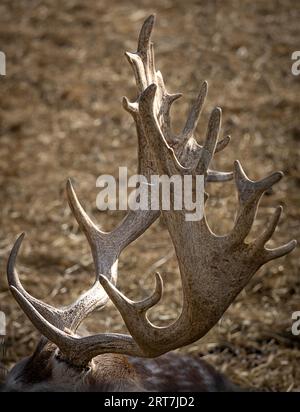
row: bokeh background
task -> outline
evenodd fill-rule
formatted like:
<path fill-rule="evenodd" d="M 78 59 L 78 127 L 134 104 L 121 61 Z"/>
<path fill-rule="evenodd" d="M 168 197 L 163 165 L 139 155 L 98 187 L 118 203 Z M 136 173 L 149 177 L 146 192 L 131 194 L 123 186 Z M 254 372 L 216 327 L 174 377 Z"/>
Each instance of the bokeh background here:
<path fill-rule="evenodd" d="M 123 94 L 132 99 L 136 96 L 133 74 L 124 56 L 124 51 L 134 51 L 139 30 L 144 19 L 151 13 L 156 13 L 157 19 L 154 35 L 157 68 L 162 70 L 169 92 L 184 92 L 184 98 L 175 104 L 173 126 L 176 131 L 183 126 L 187 109 L 205 78 L 209 83 L 209 94 L 197 133 L 200 142 L 203 137 L 210 110 L 217 105 L 223 108 L 223 135 L 230 133 L 233 140 L 228 148 L 216 156 L 215 166 L 223 170 L 232 170 L 233 159 L 239 159 L 251 178 L 261 178 L 275 170 L 284 170 L 285 178 L 262 199 L 252 236 L 261 231 L 276 205 L 284 205 L 284 212 L 278 228 L 269 245 L 274 247 L 299 236 L 300 177 L 299 154 L 300 131 L 299 118 L 300 77 L 291 74 L 291 53 L 300 48 L 300 3 L 290 0 L 267 1 L 161 0 L 146 1 L 122 0 L 65 0 L 2 0 L 0 6 L 0 48 L 7 55 L 7 75 L 0 78 L 1 95 L 0 156 L 0 309 L 7 314 L 8 331 L 5 364 L 8 368 L 15 362 L 32 351 L 39 335 L 12 299 L 6 283 L 5 266 L 9 252 L 18 233 L 26 230 L 27 236 L 18 260 L 18 268 L 24 285 L 35 296 L 55 305 L 67 304 L 92 284 L 94 271 L 89 247 L 68 208 L 65 193 L 65 181 L 72 176 L 78 194 L 86 210 L 103 229 L 110 230 L 122 219 L 122 212 L 99 212 L 96 208 L 96 179 L 101 173 L 118 175 L 118 166 L 127 166 L 133 174 L 136 169 L 136 136 L 132 118 L 120 107 Z M 268 264 L 258 272 L 212 331 L 202 340 L 180 351 L 201 356 L 242 386 L 284 391 L 300 391 L 300 338 L 291 334 L 292 312 L 300 310 L 299 252 L 297 248 L 292 254 Z M 144 298 L 153 287 L 153 272 L 158 269 L 164 277 L 165 291 L 163 299 L 151 313 L 151 321 L 164 326 L 179 316 L 181 305 L 181 289 L 177 263 L 168 234 L 162 222 L 158 221 L 139 239 L 127 248 L 120 258 L 118 286 L 125 294 L 134 299 Z M 224 233 L 232 227 L 237 204 L 234 184 L 230 182 L 209 187 L 210 197 L 207 207 L 209 224 L 218 233 Z M 121 318 L 110 302 L 104 310 L 93 314 L 84 324 L 90 332 L 125 331 Z"/>

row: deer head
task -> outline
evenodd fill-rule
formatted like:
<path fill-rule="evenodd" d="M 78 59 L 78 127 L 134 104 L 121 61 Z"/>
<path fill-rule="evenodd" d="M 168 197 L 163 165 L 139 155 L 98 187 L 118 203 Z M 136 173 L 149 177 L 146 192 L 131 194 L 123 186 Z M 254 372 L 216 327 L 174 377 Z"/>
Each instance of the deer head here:
<path fill-rule="evenodd" d="M 43 337 L 34 354 L 16 365 L 7 376 L 6 390 L 149 390 L 160 390 L 171 387 L 180 390 L 221 390 L 233 388 L 206 363 L 166 353 L 192 343 L 203 337 L 217 322 L 235 298 L 258 269 L 267 262 L 289 253 L 296 245 L 295 240 L 275 249 L 269 249 L 264 246 L 274 233 L 282 208 L 277 208 L 268 225 L 259 237 L 251 243 L 246 243 L 245 239 L 252 227 L 259 201 L 265 191 L 282 178 L 283 173 L 277 172 L 259 181 L 252 181 L 246 175 L 238 161 L 234 165 L 234 173 L 211 170 L 210 165 L 215 153 L 224 149 L 230 141 L 229 136 L 218 141 L 221 124 L 221 108 L 214 108 L 209 119 L 204 145 L 200 145 L 193 136 L 207 93 L 207 82 L 202 83 L 198 97 L 190 110 L 181 134 L 175 135 L 170 127 L 170 109 L 173 102 L 182 95 L 167 93 L 161 73 L 155 69 L 153 45 L 151 37 L 155 16 L 151 16 L 144 22 L 139 36 L 137 52 L 126 54 L 134 72 L 138 91 L 137 99 L 133 102 L 124 97 L 123 106 L 133 117 L 136 127 L 138 139 L 138 172 L 149 178 L 152 174 L 179 175 L 203 175 L 206 183 L 224 181 L 234 178 L 239 200 L 239 206 L 234 226 L 230 233 L 219 237 L 212 232 L 205 217 L 199 221 L 185 221 L 186 210 L 154 211 L 129 211 L 118 227 L 109 233 L 102 232 L 90 219 L 81 206 L 70 181 L 67 184 L 67 194 L 70 207 L 90 246 L 95 266 L 95 282 L 91 289 L 83 294 L 72 305 L 57 309 L 31 296 L 22 286 L 16 268 L 16 260 L 24 235 L 19 236 L 10 254 L 7 269 L 8 281 L 12 294 L 22 309 Z M 161 215 L 164 219 L 175 249 L 181 275 L 183 295 L 183 307 L 180 317 L 172 324 L 165 327 L 156 327 L 147 319 L 147 311 L 159 302 L 162 296 L 163 284 L 160 274 L 155 273 L 155 289 L 151 296 L 142 301 L 132 302 L 116 288 L 118 257 L 124 248 L 137 238 Z M 130 334 L 103 333 L 91 336 L 80 336 L 76 332 L 79 325 L 92 311 L 105 305 L 108 299 L 112 300 L 122 317 Z M 184 383 L 179 383 L 178 369 L 182 371 Z M 152 358 L 160 357 L 159 362 Z"/>

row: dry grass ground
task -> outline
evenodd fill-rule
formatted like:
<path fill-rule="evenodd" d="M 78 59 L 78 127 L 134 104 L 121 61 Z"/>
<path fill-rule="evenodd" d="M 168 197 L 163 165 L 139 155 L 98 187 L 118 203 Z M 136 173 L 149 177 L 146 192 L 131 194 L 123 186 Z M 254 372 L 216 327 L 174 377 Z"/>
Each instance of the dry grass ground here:
<path fill-rule="evenodd" d="M 93 282 L 93 267 L 89 248 L 68 208 L 64 191 L 66 179 L 72 177 L 85 208 L 104 229 L 109 230 L 121 220 L 122 212 L 98 212 L 95 205 L 97 191 L 94 180 L 102 173 L 118 174 L 118 166 L 127 166 L 134 173 L 136 162 L 136 135 L 131 119 L 121 108 L 121 96 L 135 97 L 133 75 L 123 55 L 124 50 L 135 51 L 137 34 L 144 18 L 154 11 L 158 17 L 154 35 L 157 67 L 163 72 L 169 91 L 184 92 L 186 98 L 177 103 L 174 112 L 174 128 L 178 129 L 184 122 L 186 110 L 204 79 L 209 81 L 209 95 L 198 131 L 200 141 L 210 111 L 216 104 L 223 108 L 223 132 L 232 134 L 232 142 L 226 150 L 217 156 L 216 166 L 231 171 L 234 158 L 240 159 L 251 178 L 263 177 L 274 170 L 284 170 L 285 177 L 261 203 L 253 234 L 262 229 L 274 206 L 281 204 L 285 207 L 282 219 L 270 245 L 279 245 L 299 235 L 300 186 L 299 163 L 300 126 L 299 119 L 300 76 L 291 75 L 291 53 L 299 48 L 300 6 L 293 0 L 263 1 L 190 0 L 116 1 L 2 0 L 0 6 L 0 44 L 7 57 L 7 77 L 1 77 L 0 191 L 0 309 L 7 313 L 8 325 L 6 363 L 8 367 L 33 349 L 38 335 L 10 296 L 5 277 L 5 266 L 10 248 L 18 233 L 25 230 L 27 235 L 18 263 L 21 279 L 33 295 L 56 305 L 67 304 Z M 181 351 L 202 356 L 230 376 L 233 381 L 244 386 L 284 391 L 300 389 L 300 339 L 291 334 L 292 312 L 300 309 L 299 251 L 295 250 L 291 255 L 272 262 L 261 269 L 232 305 L 218 325 L 205 338 Z M 181 302 L 180 283 L 176 261 L 168 235 L 162 223 L 158 222 L 122 254 L 119 267 L 119 288 L 133 299 L 144 297 L 153 287 L 152 273 L 158 265 L 165 282 L 164 298 L 151 315 L 153 322 L 161 325 L 169 323 L 179 315 Z M 231 228 L 237 203 L 233 182 L 209 187 L 208 217 L 212 228 L 220 234 Z M 106 309 L 90 317 L 85 323 L 90 331 L 124 331 L 122 320 L 112 305 L 108 304 Z"/>

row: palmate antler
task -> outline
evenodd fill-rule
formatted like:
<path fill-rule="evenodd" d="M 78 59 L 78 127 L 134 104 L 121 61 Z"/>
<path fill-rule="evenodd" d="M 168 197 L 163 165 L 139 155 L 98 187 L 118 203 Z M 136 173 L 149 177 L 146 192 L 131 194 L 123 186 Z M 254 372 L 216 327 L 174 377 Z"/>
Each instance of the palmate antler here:
<path fill-rule="evenodd" d="M 279 172 L 257 182 L 248 179 L 239 162 L 235 162 L 234 176 L 239 197 L 239 209 L 233 230 L 225 236 L 216 236 L 210 229 L 205 218 L 200 221 L 185 221 L 186 210 L 162 211 L 169 232 L 175 248 L 181 274 L 183 293 L 183 308 L 180 317 L 172 325 L 165 327 L 156 327 L 147 320 L 147 311 L 160 300 L 162 293 L 162 281 L 160 275 L 156 273 L 156 287 L 152 296 L 140 302 L 132 302 L 115 287 L 115 267 L 120 251 L 147 228 L 157 217 L 159 213 L 155 211 L 143 211 L 129 212 L 120 227 L 109 234 L 104 234 L 91 222 L 79 204 L 70 184 L 68 190 L 70 205 L 81 227 L 86 234 L 92 249 L 97 275 L 101 284 L 121 314 L 131 335 L 113 334 L 102 334 L 86 337 L 80 337 L 64 330 L 65 324 L 59 320 L 64 312 L 54 312 L 32 297 L 22 288 L 14 269 L 16 256 L 21 240 L 17 241 L 9 260 L 8 269 L 8 278 L 13 294 L 26 314 L 37 328 L 60 349 L 60 355 L 77 365 L 85 365 L 94 357 L 103 353 L 118 353 L 146 357 L 155 357 L 171 350 L 191 343 L 203 337 L 215 324 L 230 304 L 257 270 L 266 262 L 289 253 L 296 245 L 295 240 L 277 249 L 268 249 L 264 246 L 274 232 L 282 209 L 277 209 L 267 228 L 260 237 L 250 244 L 244 242 L 252 226 L 260 198 L 264 192 L 281 179 L 283 173 Z M 139 93 L 138 99 L 132 103 L 124 98 L 124 106 L 132 115 L 136 124 L 139 143 L 139 172 L 148 177 L 152 174 L 182 175 L 187 174 L 203 174 L 207 181 L 223 181 L 231 178 L 233 174 L 211 171 L 209 166 L 215 153 L 223 149 L 229 143 L 229 137 L 217 142 L 221 123 L 221 110 L 217 108 L 213 110 L 209 121 L 204 145 L 200 146 L 193 136 L 207 90 L 207 84 L 203 83 L 198 97 L 190 112 L 182 133 L 176 136 L 171 131 L 169 114 L 171 105 L 180 95 L 167 94 L 161 74 L 155 70 L 153 47 L 150 38 L 155 17 L 151 16 L 145 21 L 140 34 L 137 53 L 127 55 L 134 71 Z M 92 304 L 88 303 L 89 313 L 97 304 L 97 293 L 103 303 L 107 296 L 95 285 L 97 292 Z M 78 311 L 86 314 L 82 297 L 75 305 Z M 75 308 L 67 309 L 76 318 Z M 128 223 L 133 223 L 134 231 Z"/>

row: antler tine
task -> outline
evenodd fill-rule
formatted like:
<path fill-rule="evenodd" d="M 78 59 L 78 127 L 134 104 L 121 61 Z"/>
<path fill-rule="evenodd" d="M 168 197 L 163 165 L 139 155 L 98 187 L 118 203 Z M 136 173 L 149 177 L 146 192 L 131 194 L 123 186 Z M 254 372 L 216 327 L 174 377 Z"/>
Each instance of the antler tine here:
<path fill-rule="evenodd" d="M 229 135 L 227 136 L 218 142 L 216 148 L 215 153 L 217 153 L 225 149 L 230 142 L 231 138 Z"/>
<path fill-rule="evenodd" d="M 176 174 L 179 170 L 183 170 L 185 169 L 179 162 L 176 157 L 173 149 L 169 145 L 160 129 L 154 112 L 154 100 L 157 89 L 156 84 L 152 84 L 140 95 L 139 109 L 142 120 L 143 129 L 147 138 L 147 142 L 152 152 L 152 156 L 157 159 L 155 160 L 161 174 Z"/>
<path fill-rule="evenodd" d="M 297 244 L 296 240 L 292 240 L 286 244 L 282 246 L 272 249 L 266 248 L 265 245 L 271 238 L 275 231 L 277 226 L 283 209 L 282 206 L 278 206 L 275 211 L 268 224 L 266 228 L 263 232 L 252 244 L 253 247 L 256 252 L 262 255 L 262 259 L 263 263 L 265 263 L 271 260 L 278 258 L 287 254 L 291 252 L 295 248 Z"/>
<path fill-rule="evenodd" d="M 107 267 L 106 262 L 99 261 L 98 256 L 98 251 L 101 247 L 105 245 L 105 241 L 108 236 L 95 225 L 86 213 L 82 207 L 79 201 L 72 184 L 71 180 L 69 179 L 66 185 L 66 190 L 68 202 L 71 210 L 74 216 L 77 221 L 80 228 L 84 233 L 90 245 L 97 274 L 102 273 L 106 273 L 110 274 L 109 264 Z M 106 267 L 102 267 L 105 265 Z"/>
<path fill-rule="evenodd" d="M 161 277 L 159 273 L 155 273 L 155 278 L 156 284 L 155 289 L 152 295 L 143 300 L 138 302 L 134 302 L 130 300 L 124 295 L 104 276 L 100 276 L 99 280 L 101 284 L 104 288 L 113 302 L 117 307 L 123 318 L 126 324 L 128 319 L 130 319 L 130 314 L 135 315 L 136 311 L 144 317 L 146 312 L 160 301 L 163 291 L 163 282 Z M 129 325 L 133 322 L 130 322 Z"/>
<path fill-rule="evenodd" d="M 182 130 L 183 140 L 186 142 L 189 138 L 193 137 L 195 132 L 200 115 L 207 95 L 208 89 L 208 82 L 204 81 L 200 89 L 200 91 L 196 100 L 192 106 L 188 115 L 183 131 Z"/>
<path fill-rule="evenodd" d="M 260 266 L 270 259 L 276 258 L 291 251 L 295 246 L 295 241 L 273 250 L 259 248 L 273 233 L 277 217 L 255 245 L 243 243 L 252 226 L 259 200 L 265 190 L 281 179 L 283 173 L 277 172 L 264 179 L 255 182 L 248 179 L 239 162 L 235 162 L 235 177 L 240 206 L 234 229 L 226 236 L 217 236 L 211 231 L 204 216 L 203 221 L 187 222 L 184 217 L 184 211 L 162 211 L 164 219 L 174 245 L 180 269 L 183 289 L 183 304 L 182 313 L 175 323 L 167 327 L 157 328 L 148 321 L 145 311 L 127 298 L 106 278 L 100 276 L 100 282 L 121 314 L 130 333 L 140 350 L 142 356 L 156 356 L 200 339 L 217 321 Z M 225 180 L 229 177 L 207 169 L 215 152 L 224 148 L 229 143 L 229 136 L 217 144 L 222 112 L 217 107 L 213 112 L 209 122 L 206 140 L 203 147 L 199 145 L 190 136 L 184 148 L 180 148 L 180 136 L 176 147 L 176 139 L 170 140 L 171 133 L 165 133 L 166 125 L 164 116 L 157 117 L 156 104 L 164 90 L 162 78 L 157 74 L 160 83 L 156 86 L 150 84 L 141 93 L 135 107 L 138 124 L 147 145 L 141 146 L 149 148 L 155 161 L 156 170 L 160 173 L 172 174 L 176 171 L 182 175 L 193 168 L 197 159 L 197 170 L 207 175 L 207 180 L 216 179 Z M 198 103 L 190 116 L 189 130 L 194 129 L 197 112 L 201 106 L 199 98 Z M 175 167 L 177 161 L 180 167 Z M 186 238 L 191 239 L 187 244 Z M 150 306 L 154 303 L 150 299 Z M 144 309 L 148 309 L 147 304 Z"/>
<path fill-rule="evenodd" d="M 282 206 L 278 206 L 275 211 L 275 212 L 269 221 L 269 222 L 266 228 L 260 236 L 256 239 L 255 244 L 258 248 L 260 248 L 264 246 L 271 238 L 275 231 L 279 221 L 281 215 L 283 210 Z"/>
<path fill-rule="evenodd" d="M 111 232 L 106 233 L 97 228 L 85 212 L 79 202 L 70 180 L 67 183 L 67 194 L 70 206 L 73 213 L 81 228 L 85 234 L 90 245 L 96 270 L 96 280 L 93 286 L 87 291 L 82 294 L 75 302 L 68 306 L 58 309 L 39 300 L 30 295 L 24 288 L 21 283 L 15 266 L 17 255 L 24 237 L 24 233 L 19 237 L 14 245 L 8 260 L 7 272 L 8 284 L 18 290 L 45 319 L 53 325 L 62 330 L 66 328 L 72 331 L 76 331 L 81 322 L 93 311 L 97 308 L 104 307 L 108 300 L 108 296 L 97 280 L 102 272 L 114 285 L 117 280 L 117 265 L 119 255 L 124 248 L 143 233 L 159 216 L 160 212 L 155 210 L 137 211 L 129 211 L 119 226 Z"/>
<path fill-rule="evenodd" d="M 221 109 L 217 107 L 213 110 L 208 124 L 206 140 L 203 147 L 196 145 L 201 149 L 197 150 L 198 159 L 196 167 L 194 159 L 191 162 L 191 153 L 187 154 L 184 161 L 180 162 L 175 154 L 176 150 L 169 145 L 156 119 L 154 111 L 154 100 L 157 89 L 156 85 L 152 84 L 140 95 L 139 104 L 139 111 L 142 121 L 143 129 L 147 138 L 147 142 L 149 147 L 152 152 L 152 156 L 156 159 L 156 166 L 161 174 L 173 175 L 178 173 L 186 173 L 190 172 L 207 175 L 207 181 L 226 181 L 232 178 L 232 172 L 227 172 L 209 171 L 208 167 L 215 152 L 217 145 L 217 141 L 220 129 L 221 119 Z M 183 164 L 188 164 L 192 166 L 184 167 Z M 196 155 L 194 151 L 193 156 Z"/>
<path fill-rule="evenodd" d="M 206 181 L 209 182 L 223 182 L 232 180 L 233 174 L 233 172 L 221 172 L 208 169 Z"/>
<path fill-rule="evenodd" d="M 209 120 L 206 139 L 203 147 L 202 148 L 200 158 L 198 164 L 196 168 L 196 173 L 206 175 L 209 165 L 214 155 L 216 147 L 220 129 L 221 123 L 221 117 L 222 113 L 221 109 L 217 107 L 212 112 Z"/>
<path fill-rule="evenodd" d="M 232 180 L 233 176 L 234 176 L 233 172 L 221 172 L 213 170 L 208 169 L 207 172 L 207 176 L 206 181 L 209 182 L 222 182 Z M 229 143 L 231 139 L 231 137 L 230 136 L 226 136 L 226 137 L 219 141 L 216 146 L 214 153 L 217 153 L 225 149 Z"/>

